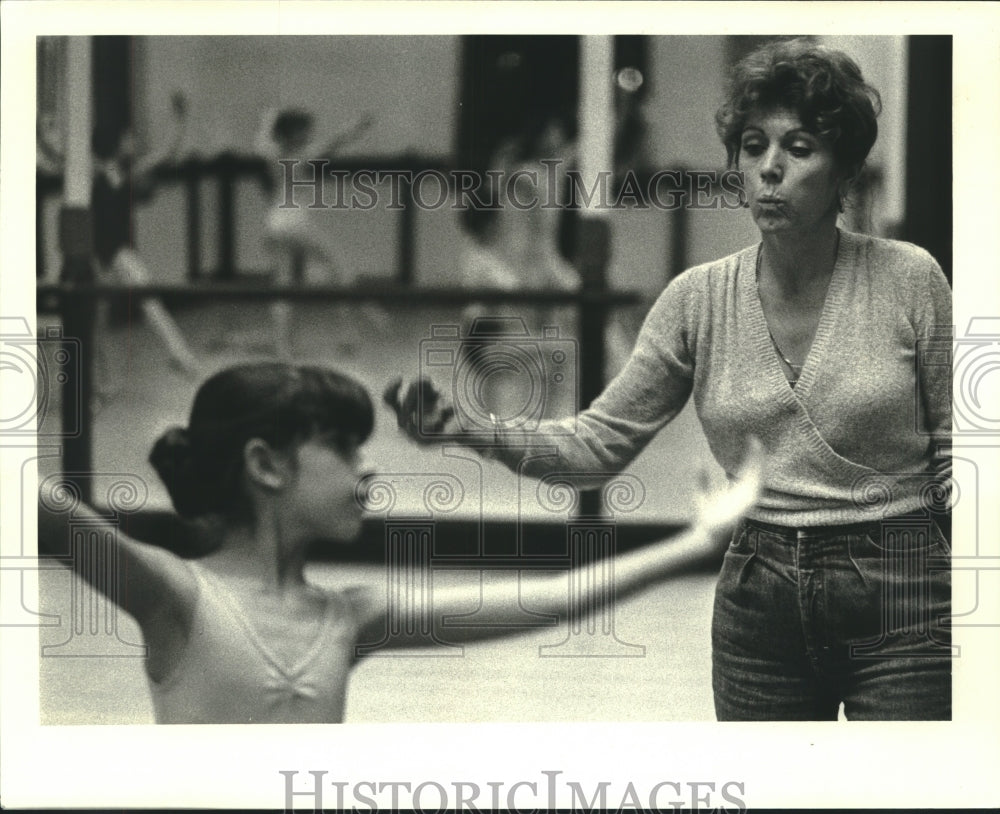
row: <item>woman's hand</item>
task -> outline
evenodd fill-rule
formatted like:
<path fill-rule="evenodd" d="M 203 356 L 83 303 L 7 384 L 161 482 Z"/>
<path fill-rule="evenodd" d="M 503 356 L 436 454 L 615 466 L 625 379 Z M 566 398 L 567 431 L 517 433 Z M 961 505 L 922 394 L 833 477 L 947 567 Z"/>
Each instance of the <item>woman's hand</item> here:
<path fill-rule="evenodd" d="M 418 378 L 405 385 L 400 377 L 389 384 L 383 394 L 383 400 L 396 414 L 398 427 L 412 440 L 419 444 L 439 443 L 445 441 L 467 440 L 455 417 L 455 410 L 449 398 L 438 390 L 428 378 Z"/>

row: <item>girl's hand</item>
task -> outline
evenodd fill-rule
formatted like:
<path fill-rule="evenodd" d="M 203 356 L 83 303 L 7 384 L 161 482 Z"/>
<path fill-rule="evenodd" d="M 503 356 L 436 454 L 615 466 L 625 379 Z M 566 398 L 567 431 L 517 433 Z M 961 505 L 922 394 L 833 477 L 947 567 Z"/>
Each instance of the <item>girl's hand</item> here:
<path fill-rule="evenodd" d="M 383 394 L 383 400 L 396 414 L 398 427 L 412 440 L 420 444 L 428 444 L 457 439 L 464 436 L 455 417 L 455 410 L 449 398 L 436 389 L 429 379 L 419 378 L 405 385 L 400 377 L 389 384 Z"/>
<path fill-rule="evenodd" d="M 359 117 L 351 129 L 352 134 L 355 136 L 360 136 L 375 125 L 376 120 L 374 114 L 367 112 Z"/>
<path fill-rule="evenodd" d="M 723 489 L 709 490 L 704 482 L 696 500 L 698 509 L 694 524 L 695 528 L 701 530 L 715 543 L 726 539 L 732 527 L 755 503 L 760 493 L 764 455 L 762 444 L 758 438 L 751 436 L 749 440 L 746 454 L 736 478 Z"/>

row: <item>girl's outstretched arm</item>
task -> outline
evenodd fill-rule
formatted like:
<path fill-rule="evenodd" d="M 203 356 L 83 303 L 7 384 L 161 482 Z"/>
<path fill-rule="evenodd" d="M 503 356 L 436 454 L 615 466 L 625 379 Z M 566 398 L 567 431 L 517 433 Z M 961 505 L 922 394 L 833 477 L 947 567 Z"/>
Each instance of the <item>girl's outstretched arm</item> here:
<path fill-rule="evenodd" d="M 132 171 L 133 184 L 144 185 L 150 180 L 153 173 L 161 166 L 168 166 L 176 162 L 180 154 L 187 130 L 187 115 L 188 109 L 186 96 L 180 91 L 174 91 L 171 95 L 172 119 L 172 131 L 168 141 L 158 150 L 136 158 Z"/>
<path fill-rule="evenodd" d="M 344 147 L 364 135 L 374 124 L 374 117 L 370 114 L 365 114 L 352 121 L 345 127 L 333 135 L 317 149 L 318 155 L 312 156 L 306 158 L 336 158 Z"/>
<path fill-rule="evenodd" d="M 616 599 L 623 599 L 677 574 L 718 562 L 724 551 L 731 526 L 751 508 L 759 495 L 763 454 L 758 440 L 752 439 L 739 476 L 724 491 L 702 497 L 701 508 L 689 529 L 674 537 L 613 558 L 613 592 Z M 516 624 L 523 619 L 522 610 L 543 614 L 565 614 L 568 600 L 566 575 L 508 579 L 507 585 L 493 583 L 488 595 L 481 593 L 479 584 L 433 589 L 431 609 L 436 626 L 444 616 L 467 613 L 479 603 L 476 628 L 449 627 L 441 631 L 441 640 L 456 643 L 523 632 Z M 583 608 L 596 608 L 609 587 L 588 579 L 579 579 L 579 569 L 569 570 L 568 577 L 582 587 L 582 594 L 576 597 Z M 370 608 L 371 617 L 367 619 L 369 640 L 376 640 L 375 629 L 385 630 L 385 617 L 378 618 L 379 608 Z M 396 612 L 418 614 L 421 608 L 403 608 Z M 418 620 L 403 618 L 401 622 L 416 625 Z"/>
<path fill-rule="evenodd" d="M 39 488 L 38 519 L 38 539 L 39 555 L 64 559 L 68 567 L 136 619 L 150 648 L 149 673 L 155 676 L 158 665 L 169 663 L 178 646 L 186 639 L 197 594 L 197 586 L 191 573 L 179 557 L 161 548 L 136 540 L 121 532 L 117 525 L 95 509 L 79 501 L 67 479 L 52 475 L 43 480 Z M 89 548 L 93 540 L 115 540 L 113 553 L 117 558 L 117 568 L 94 567 L 98 552 Z M 88 547 L 80 548 L 71 546 L 70 516 L 77 522 L 86 521 Z"/>

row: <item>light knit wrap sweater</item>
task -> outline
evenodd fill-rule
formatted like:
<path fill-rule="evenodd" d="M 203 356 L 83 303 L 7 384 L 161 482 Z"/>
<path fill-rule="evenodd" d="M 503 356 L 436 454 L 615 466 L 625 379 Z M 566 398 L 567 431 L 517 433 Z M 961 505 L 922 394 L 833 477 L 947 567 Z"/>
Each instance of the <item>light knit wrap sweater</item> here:
<path fill-rule="evenodd" d="M 801 527 L 862 522 L 928 507 L 943 510 L 951 423 L 951 368 L 946 354 L 917 352 L 925 340 L 947 341 L 951 324 L 951 291 L 932 256 L 916 246 L 842 231 L 838 254 L 815 337 L 796 386 L 789 385 L 769 334 L 756 286 L 757 244 L 723 259 L 692 268 L 671 281 L 649 312 L 627 365 L 588 409 L 555 425 L 543 422 L 536 433 L 509 435 L 508 447 L 493 456 L 534 478 L 555 471 L 580 473 L 579 483 L 588 484 L 625 468 L 666 423 L 676 416 L 691 395 L 714 458 L 731 477 L 739 468 L 750 434 L 762 439 L 766 456 L 763 494 L 750 516 L 766 522 Z M 520 445 L 556 447 L 559 456 L 534 457 Z"/>

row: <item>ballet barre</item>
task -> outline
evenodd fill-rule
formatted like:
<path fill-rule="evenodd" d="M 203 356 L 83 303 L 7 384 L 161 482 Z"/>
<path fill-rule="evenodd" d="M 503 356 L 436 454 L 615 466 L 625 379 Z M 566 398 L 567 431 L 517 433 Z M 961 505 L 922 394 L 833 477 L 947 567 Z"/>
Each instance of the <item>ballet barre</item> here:
<path fill-rule="evenodd" d="M 241 281 L 239 283 L 153 284 L 136 286 L 116 283 L 73 283 L 41 284 L 36 287 L 37 309 L 39 313 L 56 313 L 75 302 L 104 300 L 118 302 L 154 298 L 170 303 L 237 301 L 266 301 L 280 300 L 318 302 L 375 302 L 421 306 L 450 305 L 465 305 L 471 302 L 491 304 L 570 305 L 584 304 L 609 309 L 652 304 L 648 293 L 632 290 L 602 290 L 582 289 L 575 292 L 551 290 L 502 290 L 491 288 L 410 287 L 396 283 L 383 286 L 363 285 L 348 287 L 322 286 L 279 286 Z"/>
<path fill-rule="evenodd" d="M 157 167 L 151 174 L 153 188 L 183 185 L 184 258 L 187 279 L 193 283 L 205 280 L 243 280 L 251 275 L 236 265 L 236 248 L 238 237 L 236 186 L 245 181 L 256 184 L 262 191 L 270 192 L 271 183 L 265 160 L 260 158 L 224 153 L 209 159 L 189 158 L 176 164 Z M 717 177 L 677 165 L 663 170 L 639 169 L 633 175 L 636 205 L 662 210 L 669 241 L 663 269 L 665 283 L 690 264 L 688 237 L 690 222 L 689 204 L 698 194 L 716 198 L 726 193 Z M 457 170 L 446 162 L 417 155 L 404 155 L 396 157 L 355 157 L 337 160 L 326 167 L 327 172 L 351 179 L 361 173 L 394 174 L 398 177 L 399 215 L 396 231 L 398 262 L 390 277 L 401 285 L 413 285 L 416 280 L 416 240 L 418 211 L 409 179 L 427 172 L 436 173 L 449 182 L 449 194 L 456 193 Z M 36 176 L 36 277 L 45 277 L 45 246 L 48 239 L 42 214 L 46 200 L 60 196 L 63 183 L 62 175 L 38 172 Z M 203 266 L 202 245 L 206 237 L 203 224 L 202 189 L 205 183 L 215 183 L 217 192 L 216 243 L 216 263 L 210 269 Z M 621 190 L 621 178 L 610 190 L 610 197 L 617 198 Z M 878 183 L 877 171 L 871 169 L 869 183 Z"/>

